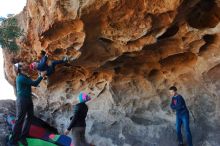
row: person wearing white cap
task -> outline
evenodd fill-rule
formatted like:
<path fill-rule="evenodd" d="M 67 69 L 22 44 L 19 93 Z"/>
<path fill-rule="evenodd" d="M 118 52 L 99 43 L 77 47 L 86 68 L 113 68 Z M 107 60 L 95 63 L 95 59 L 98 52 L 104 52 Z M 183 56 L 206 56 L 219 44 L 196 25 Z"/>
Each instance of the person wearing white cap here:
<path fill-rule="evenodd" d="M 25 137 L 28 133 L 29 128 L 31 121 L 32 118 L 34 114 L 33 108 L 33 104 L 31 96 L 32 93 L 31 88 L 33 86 L 37 87 L 45 75 L 45 73 L 41 73 L 37 80 L 33 80 L 29 77 L 26 74 L 29 69 L 29 67 L 27 64 L 23 63 L 18 63 L 14 64 L 14 69 L 16 73 L 16 97 L 16 118 L 15 125 L 12 132 L 12 135 L 9 141 L 9 145 L 14 146 L 18 145 L 18 141 L 20 141 L 24 144 L 22 145 L 27 145 L 27 143 L 25 139 Z M 24 127 L 22 130 L 23 124 L 26 116 L 27 114 L 27 119 Z"/>

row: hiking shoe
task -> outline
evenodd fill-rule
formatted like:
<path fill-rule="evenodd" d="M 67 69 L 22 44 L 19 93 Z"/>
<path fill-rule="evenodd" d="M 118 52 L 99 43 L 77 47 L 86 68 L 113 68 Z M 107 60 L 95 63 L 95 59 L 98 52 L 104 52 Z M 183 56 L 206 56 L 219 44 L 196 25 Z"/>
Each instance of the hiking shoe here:
<path fill-rule="evenodd" d="M 19 146 L 18 143 L 12 143 L 9 141 L 8 143 L 7 141 L 7 146 Z"/>
<path fill-rule="evenodd" d="M 7 146 L 19 146 L 17 142 L 15 142 L 10 138 L 13 136 L 7 135 L 5 140 L 7 141 L 5 141 Z"/>
<path fill-rule="evenodd" d="M 20 140 L 21 144 L 25 145 L 23 146 L 28 146 L 28 144 L 25 138 L 24 138 Z"/>

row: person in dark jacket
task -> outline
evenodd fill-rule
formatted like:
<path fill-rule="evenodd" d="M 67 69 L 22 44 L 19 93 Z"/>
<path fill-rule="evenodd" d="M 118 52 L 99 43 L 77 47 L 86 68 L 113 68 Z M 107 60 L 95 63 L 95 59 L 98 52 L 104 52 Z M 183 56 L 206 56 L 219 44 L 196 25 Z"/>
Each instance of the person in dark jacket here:
<path fill-rule="evenodd" d="M 189 146 L 193 146 L 192 141 L 192 137 L 189 124 L 189 112 L 186 106 L 185 101 L 182 96 L 177 93 L 177 88 L 174 86 L 173 86 L 169 88 L 169 92 L 172 98 L 171 104 L 170 107 L 174 110 L 176 111 L 176 128 L 177 134 L 179 145 L 179 146 L 183 146 L 183 140 L 182 138 L 181 127 L 183 123 L 185 129 L 188 145 Z"/>
<path fill-rule="evenodd" d="M 85 102 L 83 102 L 76 104 L 74 107 L 74 115 L 75 116 L 71 117 L 71 122 L 69 126 L 65 132 L 64 134 L 67 135 L 69 134 L 70 130 L 72 130 L 73 140 L 73 142 L 74 146 L 84 146 L 89 145 L 86 143 L 85 136 L 86 122 L 86 118 L 88 110 L 88 107 Z"/>
<path fill-rule="evenodd" d="M 46 71 L 46 75 L 49 76 L 55 72 L 55 69 L 56 65 L 60 64 L 67 63 L 68 59 L 66 56 L 63 60 L 53 60 L 51 64 L 52 65 L 48 65 L 47 60 L 48 60 L 48 56 L 45 51 L 41 51 L 41 57 L 42 57 L 40 61 L 39 62 L 35 62 L 31 63 L 29 67 L 30 67 L 31 70 L 37 70 L 41 72 L 42 72 Z"/>
<path fill-rule="evenodd" d="M 12 132 L 12 135 L 9 141 L 9 145 L 15 146 L 13 145 L 18 145 L 17 142 L 20 141 L 25 145 L 27 145 L 25 138 L 28 133 L 29 127 L 31 123 L 32 118 L 34 114 L 33 107 L 33 103 L 31 97 L 32 93 L 31 88 L 33 86 L 37 87 L 43 78 L 43 75 L 44 77 L 45 73 L 43 73 L 34 81 L 29 78 L 26 74 L 29 69 L 28 65 L 23 63 L 16 63 L 14 66 L 15 71 L 17 76 L 16 77 L 16 118 L 15 125 Z M 27 114 L 27 116 L 26 122 L 24 127 L 23 129 L 23 125 L 26 116 Z"/>

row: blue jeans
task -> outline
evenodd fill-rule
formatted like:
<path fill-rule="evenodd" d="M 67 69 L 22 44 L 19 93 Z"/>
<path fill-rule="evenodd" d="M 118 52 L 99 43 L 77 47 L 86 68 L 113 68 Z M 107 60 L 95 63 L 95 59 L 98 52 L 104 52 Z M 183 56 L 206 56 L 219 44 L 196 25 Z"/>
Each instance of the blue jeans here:
<path fill-rule="evenodd" d="M 177 114 L 176 119 L 176 125 L 177 135 L 179 143 L 183 143 L 182 135 L 181 131 L 181 127 L 183 123 L 185 129 L 187 140 L 188 146 L 193 146 L 192 141 L 192 137 L 189 125 L 189 113 L 187 112 L 181 114 Z"/>
<path fill-rule="evenodd" d="M 56 61 L 52 61 L 51 65 L 49 66 L 47 70 L 47 74 L 45 75 L 49 76 L 53 73 L 54 73 L 56 65 L 65 63 L 65 61 L 61 60 L 54 60 Z"/>

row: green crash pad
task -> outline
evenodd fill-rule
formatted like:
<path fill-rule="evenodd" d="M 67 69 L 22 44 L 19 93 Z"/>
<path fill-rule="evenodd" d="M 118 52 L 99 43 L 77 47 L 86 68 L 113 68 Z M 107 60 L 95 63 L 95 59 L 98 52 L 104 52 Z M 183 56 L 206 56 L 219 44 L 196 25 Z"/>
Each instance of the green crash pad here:
<path fill-rule="evenodd" d="M 29 146 L 58 146 L 58 145 L 45 141 L 40 139 L 30 138 L 26 138 L 28 145 Z M 19 142 L 19 146 L 24 146 L 24 145 Z"/>

